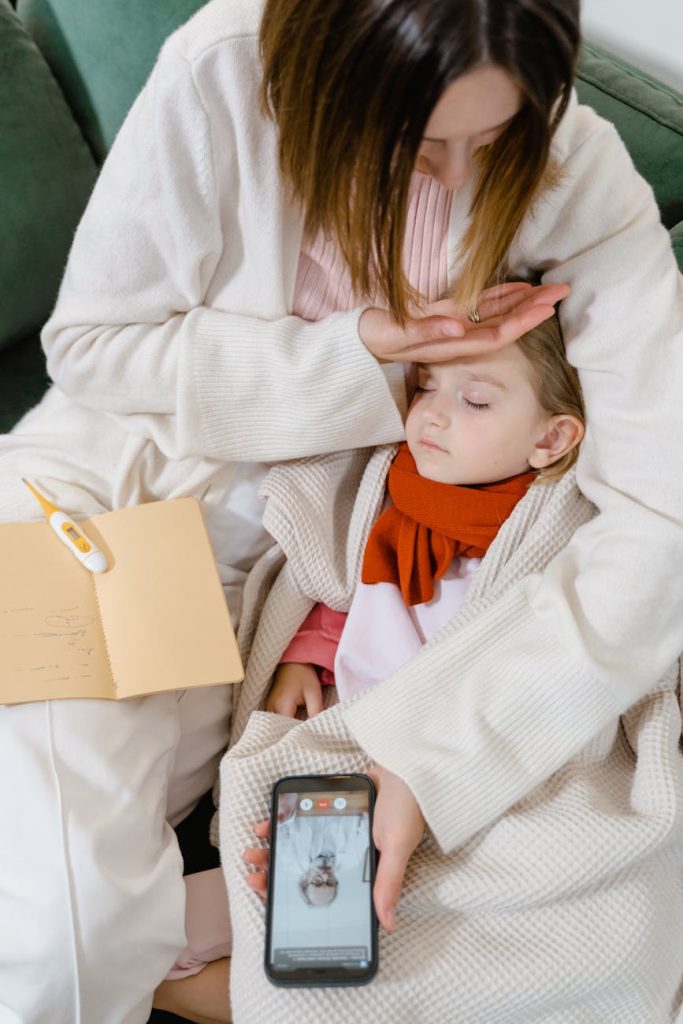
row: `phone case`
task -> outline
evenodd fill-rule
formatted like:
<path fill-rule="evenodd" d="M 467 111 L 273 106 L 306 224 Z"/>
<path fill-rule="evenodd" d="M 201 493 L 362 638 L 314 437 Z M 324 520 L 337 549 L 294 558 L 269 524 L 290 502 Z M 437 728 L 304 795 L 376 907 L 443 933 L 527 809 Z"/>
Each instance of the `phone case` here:
<path fill-rule="evenodd" d="M 292 980 L 272 974 L 269 953 L 271 941 L 274 876 L 273 869 L 276 843 L 272 843 L 270 850 L 268 887 L 266 909 L 266 925 L 264 959 L 265 972 L 272 984 L 282 987 L 342 987 L 368 984 L 378 971 L 378 923 L 372 899 L 370 905 L 371 954 L 369 967 L 365 975 L 347 978 L 331 976 L 327 978 L 322 974 L 310 979 L 298 977 Z M 294 785 L 300 790 L 305 788 L 316 789 L 322 792 L 343 789 L 344 780 L 363 780 L 367 787 L 369 819 L 368 847 L 363 868 L 363 879 L 374 883 L 376 864 L 376 852 L 372 839 L 372 822 L 375 798 L 375 787 L 369 776 L 359 773 L 340 773 L 325 775 L 295 775 L 282 777 L 273 786 L 271 796 L 271 835 L 275 834 L 273 826 L 277 819 L 278 797 L 285 784 Z"/>

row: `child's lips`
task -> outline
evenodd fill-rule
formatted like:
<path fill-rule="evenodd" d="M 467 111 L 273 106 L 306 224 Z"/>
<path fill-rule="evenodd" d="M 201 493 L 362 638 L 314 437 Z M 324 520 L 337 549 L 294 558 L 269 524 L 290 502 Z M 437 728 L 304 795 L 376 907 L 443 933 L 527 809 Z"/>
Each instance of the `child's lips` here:
<path fill-rule="evenodd" d="M 427 438 L 421 438 L 419 443 L 421 447 L 425 448 L 426 450 L 431 451 L 446 452 L 446 450 L 434 442 Z"/>

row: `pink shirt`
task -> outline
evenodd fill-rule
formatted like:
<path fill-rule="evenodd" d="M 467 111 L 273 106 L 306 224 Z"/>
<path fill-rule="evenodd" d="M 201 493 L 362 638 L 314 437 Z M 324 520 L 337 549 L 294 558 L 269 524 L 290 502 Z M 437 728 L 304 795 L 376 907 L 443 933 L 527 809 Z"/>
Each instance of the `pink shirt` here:
<path fill-rule="evenodd" d="M 411 178 L 403 255 L 403 267 L 409 282 L 429 303 L 445 295 L 448 284 L 448 231 L 452 194 L 431 177 L 415 172 Z M 299 260 L 292 313 L 308 321 L 317 321 L 335 312 L 351 311 L 359 304 L 352 292 L 347 269 L 333 242 L 320 235 L 314 240 L 304 240 Z"/>
<path fill-rule="evenodd" d="M 338 646 L 347 617 L 345 613 L 336 611 L 322 604 L 316 604 L 303 623 L 281 658 L 281 663 L 296 663 L 311 664 L 320 669 L 321 681 L 325 684 L 335 684 L 334 667 Z"/>
<path fill-rule="evenodd" d="M 358 584 L 347 616 L 320 604 L 314 607 L 282 657 L 281 661 L 313 664 L 319 669 L 323 684 L 336 684 L 340 700 L 347 700 L 390 675 L 417 654 L 421 646 L 455 616 L 481 563 L 480 558 L 456 558 L 440 581 L 435 582 L 434 596 L 431 601 L 415 606 L 407 606 L 398 587 L 390 583 Z"/>

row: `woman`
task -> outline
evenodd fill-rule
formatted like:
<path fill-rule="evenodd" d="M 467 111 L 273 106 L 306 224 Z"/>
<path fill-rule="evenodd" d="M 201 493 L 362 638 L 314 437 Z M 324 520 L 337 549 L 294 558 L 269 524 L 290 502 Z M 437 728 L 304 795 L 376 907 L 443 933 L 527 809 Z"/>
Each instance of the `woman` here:
<path fill-rule="evenodd" d="M 668 391 L 677 377 L 675 270 L 650 192 L 634 174 L 614 131 L 568 102 L 578 35 L 574 3 L 376 2 L 213 0 L 168 45 L 114 145 L 77 234 L 57 306 L 43 338 L 55 387 L 0 448 L 4 518 L 34 516 L 18 477 L 36 475 L 61 506 L 86 513 L 183 493 L 201 497 L 232 612 L 238 615 L 243 576 L 268 544 L 260 523 L 261 460 L 282 460 L 400 439 L 406 393 L 401 362 L 418 357 L 422 362 L 513 340 L 544 317 L 567 290 L 557 287 L 475 303 L 480 290 L 507 270 L 540 268 L 547 284 L 572 283 L 563 323 L 571 357 L 581 371 L 591 429 L 581 463 L 581 484 L 602 513 L 551 572 L 502 608 L 495 627 L 510 641 L 508 664 L 534 682 L 528 639 L 553 632 L 534 657 L 557 659 L 556 685 L 583 716 L 571 739 L 578 746 L 612 712 L 645 692 L 680 647 L 678 594 L 654 615 L 654 597 L 681 558 L 677 454 L 661 463 L 662 439 L 680 435 Z M 197 698 L 172 694 L 112 707 L 70 702 L 2 709 L 3 812 L 19 826 L 3 847 L 3 918 L 17 923 L 0 938 L 3 975 L 0 1007 L 25 1020 L 96 1020 L 102 1024 L 145 1021 L 154 987 L 183 947 L 183 891 L 178 851 L 164 817 L 178 820 L 209 785 L 226 738 L 229 696 L 218 689 Z M 391 716 L 385 750 L 354 724 L 354 735 L 381 765 L 401 772 L 446 848 L 479 827 L 478 800 L 463 795 L 457 821 L 439 822 L 446 801 L 428 796 L 419 779 L 424 751 L 414 735 L 406 765 L 390 754 L 403 726 Z M 415 166 L 449 193 L 430 192 L 430 178 L 417 182 L 408 252 L 410 290 L 398 273 L 410 176 Z M 315 268 L 339 284 L 336 252 L 348 267 L 352 287 L 325 295 Z M 258 35 L 262 17 L 266 81 L 276 121 L 259 112 L 262 77 Z M 577 638 L 590 679 L 579 673 L 563 645 L 568 634 Z M 648 452 L 648 471 L 632 469 L 636 442 Z M 436 246 L 425 275 L 419 247 L 422 236 Z M 457 276 L 458 299 L 431 305 Z M 501 811 L 518 790 L 502 787 L 495 805 Z M 447 255 L 435 226 L 450 221 Z M 469 681 L 493 667 L 476 659 Z M 565 755 L 558 745 L 548 771 Z M 637 608 L 630 586 L 638 573 Z M 626 554 L 634 570 L 622 576 Z"/>
<path fill-rule="evenodd" d="M 471 861 L 486 869 L 486 857 L 477 861 L 463 844 L 489 827 L 503 813 L 566 765 L 570 776 L 577 771 L 574 761 L 592 738 L 601 735 L 586 758 L 596 758 L 595 781 L 584 770 L 582 798 L 597 803 L 594 819 L 578 818 L 580 826 L 590 828 L 584 843 L 573 844 L 557 829 L 567 859 L 550 862 L 561 874 L 554 890 L 545 873 L 538 871 L 545 888 L 523 889 L 529 878 L 520 877 L 519 900 L 550 901 L 549 915 L 559 926 L 555 946 L 543 932 L 548 980 L 547 988 L 535 981 L 524 956 L 538 951 L 538 932 L 509 930 L 507 942 L 492 930 L 488 933 L 492 952 L 489 962 L 473 959 L 473 966 L 484 970 L 482 987 L 471 986 L 481 1002 L 457 1000 L 457 993 L 466 989 L 453 974 L 453 947 L 430 948 L 429 957 L 439 965 L 431 976 L 426 963 L 416 977 L 409 953 L 418 938 L 410 922 L 421 921 L 421 934 L 444 935 L 445 906 L 419 893 L 420 860 L 412 877 L 405 940 L 399 932 L 387 956 L 385 985 L 364 993 L 347 992 L 337 1005 L 342 1020 L 355 1013 L 374 1014 L 376 1019 L 420 1019 L 420 1007 L 430 1006 L 433 1020 L 476 1020 L 585 1019 L 669 1019 L 674 1012 L 682 967 L 677 956 L 660 956 L 663 946 L 675 951 L 681 937 L 675 918 L 681 907 L 681 890 L 675 853 L 680 842 L 680 824 L 672 803 L 669 814 L 661 811 L 676 790 L 662 791 L 660 810 L 641 804 L 638 815 L 628 799 L 623 801 L 623 821 L 631 814 L 634 827 L 629 839 L 623 833 L 623 863 L 637 863 L 645 851 L 650 880 L 626 873 L 619 881 L 614 844 L 602 867 L 596 857 L 589 864 L 587 845 L 601 849 L 608 828 L 619 847 L 620 814 L 601 791 L 618 781 L 614 762 L 603 763 L 599 756 L 603 746 L 619 761 L 620 750 L 612 745 L 615 733 L 628 735 L 638 754 L 645 777 L 660 756 L 672 759 L 660 768 L 674 780 L 680 772 L 676 746 L 666 746 L 681 728 L 675 700 L 675 676 L 665 672 L 681 648 L 680 607 L 658 627 L 654 643 L 650 631 L 658 618 L 656 590 L 647 589 L 635 598 L 630 573 L 623 569 L 634 556 L 641 568 L 657 565 L 660 582 L 669 578 L 666 562 L 672 556 L 680 564 L 680 492 L 675 478 L 665 485 L 669 470 L 663 463 L 643 469 L 632 454 L 644 448 L 649 453 L 658 449 L 654 436 L 645 443 L 646 424 L 653 424 L 651 408 L 663 409 L 654 395 L 664 386 L 663 407 L 671 429 L 681 434 L 674 393 L 660 380 L 650 398 L 644 396 L 639 381 L 664 376 L 656 366 L 678 358 L 673 351 L 655 361 L 644 349 L 642 337 L 662 351 L 681 333 L 680 281 L 650 197 L 632 169 L 612 131 L 587 111 L 570 108 L 554 138 L 552 154 L 556 162 L 555 188 L 542 191 L 507 253 L 513 271 L 532 266 L 554 268 L 543 278 L 570 280 L 574 289 L 560 310 L 571 359 L 578 365 L 587 400 L 590 427 L 587 446 L 579 465 L 579 481 L 600 512 L 594 520 L 580 503 L 558 525 L 555 541 L 543 551 L 534 550 L 532 577 L 511 576 L 516 584 L 488 605 L 487 613 L 451 640 L 446 652 L 436 642 L 431 648 L 428 662 L 420 660 L 377 691 L 372 702 L 365 698 L 292 732 L 259 717 L 225 764 L 228 816 L 235 818 L 234 806 L 239 805 L 242 819 L 239 827 L 225 823 L 223 850 L 233 903 L 233 919 L 242 927 L 236 934 L 235 1013 L 239 1022 L 276 1012 L 255 952 L 262 938 L 259 915 L 240 890 L 240 852 L 248 837 L 249 808 L 252 820 L 260 812 L 269 782 L 279 773 L 315 767 L 324 771 L 363 766 L 362 749 L 380 763 L 377 840 L 384 853 L 375 894 L 379 915 L 389 929 L 394 925 L 394 908 L 408 859 L 422 832 L 421 808 L 444 855 Z M 316 129 L 330 134 L 319 142 L 319 150 L 337 170 L 345 155 L 361 151 L 362 122 L 368 106 L 360 98 L 374 93 L 358 69 L 373 68 L 373 90 L 386 86 L 387 98 L 381 110 L 394 109 L 387 96 L 424 96 L 429 91 L 417 87 L 421 56 L 438 78 L 437 68 L 452 69 L 467 48 L 465 40 L 475 37 L 480 46 L 466 53 L 454 83 L 439 79 L 432 94 L 441 97 L 427 119 L 415 126 L 415 138 L 426 140 L 410 154 L 418 167 L 439 175 L 438 158 L 448 151 L 456 163 L 464 125 L 457 119 L 473 95 L 468 86 L 476 92 L 477 71 L 486 58 L 509 70 L 523 85 L 528 104 L 543 109 L 536 92 L 550 65 L 556 70 L 566 49 L 567 6 L 540 5 L 532 11 L 507 4 L 497 15 L 517 22 L 518 37 L 508 23 L 504 32 L 490 10 L 486 19 L 481 5 L 430 5 L 422 11 L 421 30 L 430 24 L 434 31 L 429 60 L 408 32 L 396 32 L 401 7 L 403 29 L 412 24 L 415 7 L 383 6 L 386 16 L 383 25 L 397 33 L 391 40 L 371 35 L 382 18 L 370 5 L 354 5 L 342 32 L 336 20 L 342 16 L 336 5 L 326 5 L 329 21 L 315 4 L 306 4 L 311 22 L 299 6 L 271 6 L 263 31 L 267 83 L 281 133 L 289 139 L 287 114 L 292 112 L 316 152 Z M 332 516 L 343 520 L 342 508 L 350 515 L 351 471 L 344 480 L 338 459 L 321 471 L 274 469 L 270 484 L 269 527 L 290 559 L 299 542 L 308 557 L 277 580 L 273 592 L 279 587 L 279 619 L 270 597 L 263 605 L 266 565 L 256 574 L 250 620 L 244 629 L 245 644 L 251 647 L 255 675 L 263 685 L 280 655 L 273 631 L 285 645 L 313 598 L 341 604 L 348 600 L 348 587 L 358 546 L 359 521 L 353 521 L 356 543 L 350 550 L 347 563 L 339 564 L 345 548 L 329 539 Z M 572 890 L 583 870 L 587 884 L 595 884 L 599 902 L 601 881 L 605 884 L 604 906 L 617 911 L 613 919 L 614 941 L 610 941 L 609 916 L 603 931 L 595 927 L 595 905 L 590 909 L 591 941 L 583 941 L 584 959 L 574 957 L 564 976 L 556 971 L 567 951 L 560 946 L 583 945 L 571 914 L 561 914 L 560 900 L 578 907 L 579 915 L 587 909 Z M 664 746 L 655 750 L 638 746 L 639 728 L 633 724 L 653 713 L 649 704 L 620 726 L 618 714 L 654 688 L 660 676 L 664 677 L 658 701 L 667 726 L 657 725 Z M 640 280 L 642 253 L 656 253 L 666 267 L 664 289 L 645 312 L 624 282 Z M 317 40 L 312 30 L 313 18 L 338 39 L 354 40 L 343 53 L 353 71 L 341 89 L 339 62 L 329 69 L 330 35 Z M 277 994 L 280 1020 L 313 1018 L 316 1006 L 309 996 Z M 381 134 L 372 158 L 364 154 L 364 166 L 381 166 L 381 154 L 391 154 L 386 169 L 399 177 L 396 135 L 387 140 Z M 317 83 L 318 121 L 312 126 L 301 109 L 309 93 L 303 86 L 309 64 L 321 70 Z M 458 200 L 468 209 L 472 195 L 465 184 L 454 197 L 450 251 L 461 241 L 464 216 L 458 216 Z M 296 160 L 310 158 L 310 147 L 302 146 L 289 154 L 284 142 L 281 155 L 291 177 L 298 183 Z M 462 886 L 480 887 L 484 900 L 495 900 L 482 878 L 461 869 Z M 639 794 L 643 783 L 625 757 L 622 785 Z M 333 104 L 333 91 L 358 98 L 347 110 Z M 455 7 L 465 20 L 465 9 L 479 30 L 468 33 L 456 18 Z M 325 186 L 321 174 L 301 175 L 300 191 L 313 183 Z M 516 812 L 495 833 L 505 847 L 504 833 L 520 815 Z M 477 918 L 463 933 L 463 942 L 477 940 Z M 269 46 L 279 39 L 284 50 L 268 64 Z M 252 707 L 243 693 L 238 731 Z M 655 327 L 651 318 L 660 301 L 667 311 Z M 558 100 L 558 93 L 548 86 L 546 97 L 550 110 Z M 461 918 L 462 904 L 451 907 L 453 929 Z M 527 857 L 533 856 L 533 832 L 520 831 L 529 846 Z M 662 842 L 647 838 L 648 827 L 661 830 Z M 257 610 L 264 612 L 262 625 L 252 640 Z M 663 492 L 671 485 L 677 497 L 670 503 Z M 516 970 L 521 984 L 514 998 L 505 992 L 514 990 Z M 459 964 L 464 976 L 468 969 L 466 949 Z M 657 283 L 647 262 L 648 289 Z M 367 513 L 373 488 L 368 486 L 364 500 Z M 502 38 L 510 45 L 507 53 L 495 46 Z M 509 965 L 508 973 L 494 967 L 506 958 Z M 252 862 L 263 867 L 264 857 L 251 853 Z M 572 530 L 582 522 L 584 528 L 568 543 Z M 349 119 L 359 134 L 349 141 Z M 508 138 L 505 166 L 513 164 Z M 329 188 L 338 189 L 344 166 Z M 598 811 L 602 800 L 609 809 L 602 819 Z M 438 861 L 439 852 L 432 848 L 425 856 Z M 501 886 L 500 899 L 516 897 Z M 343 226 L 335 234 L 344 249 Z M 440 59 L 444 46 L 453 63 Z M 509 944 L 519 950 L 515 959 L 509 955 Z M 449 93 L 461 102 L 448 107 Z M 564 805 L 560 800 L 557 822 L 561 822 Z M 373 252 L 390 251 L 378 242 Z M 572 860 L 577 862 L 571 881 L 569 869 Z M 455 176 L 444 183 L 455 186 L 460 183 Z M 487 934 L 485 924 L 480 926 L 479 939 Z M 499 983 L 498 1007 L 495 999 L 496 977 Z M 634 893 L 644 893 L 640 907 Z M 395 73 L 396 66 L 405 71 L 405 78 Z M 306 481 L 296 487 L 297 473 Z M 489 1001 L 485 1002 L 486 981 L 489 985 Z M 281 609 L 291 600 L 285 617 Z M 451 973 L 444 963 L 451 957 Z M 651 970 L 655 959 L 660 973 Z M 562 871 L 568 884 L 562 889 Z M 458 286 L 468 279 L 465 271 Z M 346 180 L 356 180 L 350 170 Z M 607 977 L 606 991 L 599 990 Z"/>

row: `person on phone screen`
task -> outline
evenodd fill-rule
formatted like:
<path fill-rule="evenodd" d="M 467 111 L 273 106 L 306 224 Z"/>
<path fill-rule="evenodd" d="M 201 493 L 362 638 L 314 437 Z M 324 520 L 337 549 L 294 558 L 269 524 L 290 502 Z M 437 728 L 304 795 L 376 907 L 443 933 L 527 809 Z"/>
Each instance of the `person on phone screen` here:
<path fill-rule="evenodd" d="M 278 867 L 294 878 L 306 904 L 312 907 L 329 906 L 337 897 L 341 873 L 357 867 L 362 872 L 367 852 L 368 812 L 357 813 L 309 814 L 295 807 L 292 813 L 277 824 Z"/>

